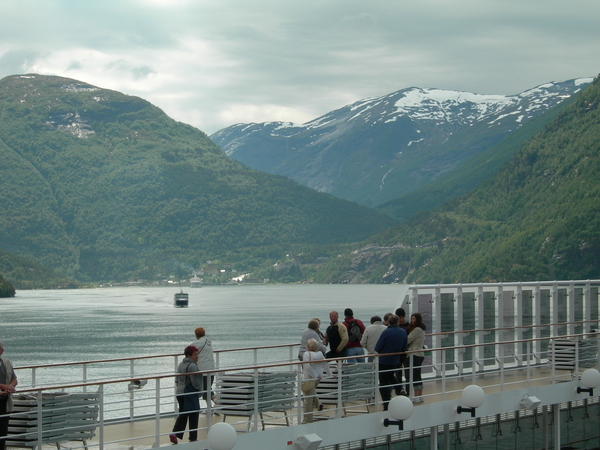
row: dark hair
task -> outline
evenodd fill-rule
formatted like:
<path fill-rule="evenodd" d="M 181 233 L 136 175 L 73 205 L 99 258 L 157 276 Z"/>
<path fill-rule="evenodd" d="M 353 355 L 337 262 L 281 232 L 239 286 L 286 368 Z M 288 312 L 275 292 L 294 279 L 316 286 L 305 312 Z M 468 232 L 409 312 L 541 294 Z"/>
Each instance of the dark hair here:
<path fill-rule="evenodd" d="M 411 315 L 411 318 L 415 316 L 416 322 L 415 324 L 412 323 L 412 319 L 409 326 L 409 333 L 413 331 L 413 329 L 417 328 L 422 328 L 422 326 L 421 326 L 423 322 L 422 317 L 420 313 L 416 312 Z"/>
<path fill-rule="evenodd" d="M 398 324 L 398 316 L 396 315 L 391 315 L 389 319 L 389 325 L 392 326 L 397 326 Z"/>
<path fill-rule="evenodd" d="M 314 319 L 311 319 L 308 323 L 308 328 L 314 330 L 318 330 L 320 324 L 318 320 Z"/>
<path fill-rule="evenodd" d="M 381 317 L 377 316 L 373 316 L 372 318 L 371 316 L 370 323 L 372 324 L 378 321 L 382 321 Z"/>
<path fill-rule="evenodd" d="M 388 321 L 389 324 L 389 318 L 394 314 L 390 312 L 389 312 L 384 315 L 384 322 L 387 321 Z"/>
<path fill-rule="evenodd" d="M 198 352 L 199 350 L 198 348 L 192 345 L 188 345 L 190 346 L 185 347 L 184 351 L 184 355 L 187 357 L 192 356 L 192 355 L 194 352 Z"/>
<path fill-rule="evenodd" d="M 353 317 L 353 310 L 350 308 L 346 308 L 344 311 L 345 318 L 346 317 Z"/>
<path fill-rule="evenodd" d="M 398 308 L 395 310 L 395 314 L 399 317 L 405 317 L 406 315 L 406 313 L 404 309 L 402 308 Z"/>

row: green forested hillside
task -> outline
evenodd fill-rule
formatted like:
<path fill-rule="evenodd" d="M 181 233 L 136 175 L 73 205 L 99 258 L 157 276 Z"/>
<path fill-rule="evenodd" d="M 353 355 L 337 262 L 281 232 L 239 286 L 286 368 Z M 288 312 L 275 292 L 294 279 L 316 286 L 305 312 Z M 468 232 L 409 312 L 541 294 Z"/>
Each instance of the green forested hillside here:
<path fill-rule="evenodd" d="M 4 276 L 6 283 L 10 284 L 9 290 L 11 289 L 14 296 L 14 289 L 43 289 L 76 288 L 81 286 L 79 284 L 67 279 L 59 273 L 48 267 L 31 260 L 10 253 L 0 249 L 0 286 L 2 283 L 1 277 Z M 0 288 L 0 297 L 2 297 L 2 288 Z"/>
<path fill-rule="evenodd" d="M 448 203 L 437 211 L 416 214 L 409 222 L 380 234 L 370 240 L 370 245 L 332 261 L 314 276 L 316 281 L 424 282 L 428 283 L 449 282 L 510 281 L 600 278 L 600 102 L 600 82 L 597 78 L 580 96 L 540 133 L 525 143 L 497 175 L 469 194 Z M 355 274 L 357 267 L 363 267 L 359 277 Z"/>
<path fill-rule="evenodd" d="M 0 216 L 0 247 L 12 253 L 34 259 L 79 280 L 120 280 L 132 277 L 152 278 L 180 267 L 197 267 L 207 259 L 224 259 L 240 270 L 246 270 L 285 253 L 318 244 L 361 240 L 391 225 L 391 220 L 367 208 L 307 189 L 285 178 L 256 172 L 229 158 L 201 131 L 170 119 L 162 111 L 141 99 L 102 89 L 74 80 L 36 75 L 6 77 L 0 81 L 0 157 L 7 163 L 0 166 L 0 207 L 10 213 Z"/>

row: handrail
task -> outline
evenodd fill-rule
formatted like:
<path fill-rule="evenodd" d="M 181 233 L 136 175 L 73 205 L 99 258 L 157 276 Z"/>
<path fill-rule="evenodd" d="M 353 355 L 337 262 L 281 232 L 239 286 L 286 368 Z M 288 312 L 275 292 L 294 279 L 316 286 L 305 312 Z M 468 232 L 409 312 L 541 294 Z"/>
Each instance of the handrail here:
<path fill-rule="evenodd" d="M 225 372 L 247 371 L 309 364 L 314 361 L 302 361 L 295 360 L 285 362 L 254 365 L 239 367 L 224 368 L 194 372 L 165 374 L 160 375 L 140 376 L 91 382 L 70 384 L 63 384 L 18 390 L 17 393 L 36 392 L 51 390 L 75 388 L 131 382 L 133 380 L 152 380 L 170 378 L 192 375 L 204 375 L 217 374 Z M 490 342 L 475 344 L 466 344 L 458 346 L 430 348 L 426 350 L 433 352 L 500 345 L 504 345 L 561 339 L 567 339 L 595 335 L 600 336 L 600 333 L 579 333 L 570 335 L 552 336 L 517 340 L 494 342 Z M 392 356 L 406 354 L 410 354 L 422 352 L 424 350 L 414 350 L 410 351 L 380 354 L 373 354 L 368 356 L 376 358 L 384 356 Z M 333 363 L 350 359 L 356 359 L 357 355 L 333 358 L 329 358 L 325 361 Z"/>
<path fill-rule="evenodd" d="M 111 362 L 139 360 L 181 356 L 181 352 L 176 353 L 155 355 L 150 355 L 109 359 L 105 359 L 85 361 L 45 364 L 14 367 L 16 369 L 28 369 L 76 365 L 85 364 L 93 364 Z M 229 349 L 215 350 L 214 353 L 223 353 L 241 351 L 258 350 L 276 348 L 283 348 L 298 345 L 300 345 L 295 343 L 293 344 L 281 344 L 257 347 L 246 347 Z"/>
<path fill-rule="evenodd" d="M 527 286 L 564 286 L 588 284 L 596 284 L 600 283 L 600 280 L 556 280 L 554 281 L 517 282 L 478 283 L 468 283 L 460 284 L 462 283 L 444 284 L 427 284 L 409 285 L 407 289 L 434 289 L 442 287 L 445 288 L 458 288 L 487 287 Z"/>
<path fill-rule="evenodd" d="M 140 360 L 182 356 L 182 353 L 170 353 L 172 354 L 151 355 L 95 360 L 45 364 L 24 366 L 15 366 L 15 370 L 19 370 L 43 368 L 50 368 L 88 364 L 96 364 L 112 362 Z M 507 327 L 491 328 L 468 330 L 451 331 L 425 334 L 426 337 L 443 336 L 453 334 L 476 333 L 517 329 L 544 328 L 554 326 L 560 327 L 561 326 L 582 324 L 589 323 L 600 323 L 600 318 L 591 320 L 553 323 L 534 325 L 527 325 Z M 299 346 L 299 343 L 289 343 L 287 344 L 280 344 L 257 347 L 246 347 L 229 349 L 215 350 L 214 353 L 220 353 L 248 351 Z M 357 357 L 349 357 L 349 359 L 354 359 Z M 443 347 L 449 349 L 453 347 Z"/>

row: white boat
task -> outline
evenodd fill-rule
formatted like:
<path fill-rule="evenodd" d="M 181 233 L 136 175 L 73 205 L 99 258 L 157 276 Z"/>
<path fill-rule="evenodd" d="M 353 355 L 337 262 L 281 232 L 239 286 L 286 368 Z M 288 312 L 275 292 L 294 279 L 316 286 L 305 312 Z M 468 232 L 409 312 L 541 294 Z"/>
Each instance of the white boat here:
<path fill-rule="evenodd" d="M 182 289 L 179 293 L 175 293 L 174 298 L 174 306 L 177 307 L 188 307 L 189 303 L 189 295 L 188 293 L 184 293 Z"/>
<path fill-rule="evenodd" d="M 202 287 L 202 283 L 203 279 L 198 277 L 196 273 L 194 272 L 193 276 L 190 280 L 190 287 L 193 288 L 198 288 Z"/>
<path fill-rule="evenodd" d="M 324 379 L 316 390 L 325 410 L 314 412 L 314 423 L 302 424 L 301 362 L 296 359 L 298 343 L 215 351 L 217 365 L 215 389 L 218 404 L 202 405 L 198 442 L 193 446 L 182 440 L 183 448 L 250 450 L 260 448 L 275 450 L 427 448 L 431 449 L 482 448 L 556 449 L 568 447 L 589 448 L 597 446 L 600 381 L 598 369 L 598 325 L 600 318 L 600 280 L 409 286 L 398 301 L 409 313 L 419 312 L 427 318 L 427 340 L 431 353 L 423 364 L 424 401 L 413 404 L 401 395 L 391 401 L 389 411 L 383 411 L 379 396 L 376 363 L 345 364 L 342 357 L 330 362 L 338 378 Z M 75 363 L 16 368 L 19 380 L 32 379 L 31 386 L 20 382 L 19 391 L 29 394 L 24 405 L 11 414 L 11 431 L 21 413 L 31 428 L 29 444 L 52 443 L 75 439 L 88 440 L 87 445 L 105 449 L 171 446 L 169 438 L 176 414 L 172 373 L 142 375 L 136 368 L 149 357 L 142 356 L 125 360 L 80 362 L 84 378 L 76 383 L 58 385 L 59 373 Z M 52 415 L 69 415 L 69 401 L 56 407 L 52 396 L 74 393 L 71 428 L 87 432 L 77 438 L 68 426 L 57 430 Z M 220 362 L 228 352 L 244 352 L 254 364 L 223 366 Z M 130 377 L 106 379 L 106 373 L 113 373 L 115 363 L 129 368 Z M 78 422 L 82 407 L 94 410 L 85 426 Z M 157 355 L 151 359 L 170 358 L 174 368 L 181 359 L 181 355 Z M 48 390 L 34 380 L 49 379 Z M 37 427 L 37 413 L 45 417 L 41 427 Z M 17 437 L 9 437 L 8 445 L 16 445 Z M 80 392 L 97 394 L 81 399 Z"/>

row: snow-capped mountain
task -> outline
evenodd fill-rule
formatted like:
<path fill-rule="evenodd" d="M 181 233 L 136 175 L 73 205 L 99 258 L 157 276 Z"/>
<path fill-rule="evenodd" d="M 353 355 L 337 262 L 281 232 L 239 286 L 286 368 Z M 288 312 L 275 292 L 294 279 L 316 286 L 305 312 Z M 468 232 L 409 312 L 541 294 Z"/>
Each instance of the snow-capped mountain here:
<path fill-rule="evenodd" d="M 364 99 L 301 125 L 282 122 L 254 124 L 237 124 L 219 131 L 210 137 L 231 157 L 255 169 L 271 173 L 285 175 L 309 187 L 369 206 L 374 206 L 406 194 L 459 167 L 474 156 L 490 148 L 508 134 L 533 118 L 541 115 L 575 94 L 592 82 L 593 78 L 580 78 L 568 81 L 547 83 L 516 95 L 487 95 L 427 88 L 409 88 L 380 97 Z"/>

